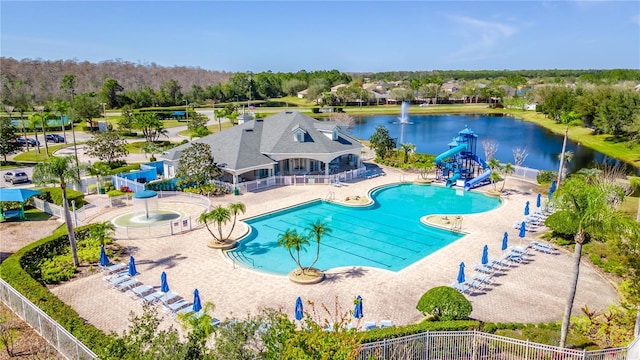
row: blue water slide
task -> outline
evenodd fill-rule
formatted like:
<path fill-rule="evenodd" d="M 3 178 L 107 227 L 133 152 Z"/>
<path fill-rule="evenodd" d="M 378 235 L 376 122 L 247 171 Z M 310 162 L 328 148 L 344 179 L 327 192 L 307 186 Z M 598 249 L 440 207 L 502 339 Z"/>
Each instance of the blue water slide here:
<path fill-rule="evenodd" d="M 452 187 L 461 176 L 460 172 L 459 171 L 455 171 L 454 175 L 447 179 L 446 183 L 446 187 L 448 188 Z"/>
<path fill-rule="evenodd" d="M 437 165 L 441 165 L 443 162 L 443 160 L 455 154 L 463 151 L 467 149 L 467 144 L 462 144 L 452 148 L 445 152 L 437 156 L 434 161 Z"/>
<path fill-rule="evenodd" d="M 467 191 L 471 189 L 477 185 L 478 184 L 489 178 L 492 172 L 491 168 L 487 167 L 484 167 L 485 171 L 483 173 L 476 177 L 466 182 L 464 186 L 464 190 Z"/>

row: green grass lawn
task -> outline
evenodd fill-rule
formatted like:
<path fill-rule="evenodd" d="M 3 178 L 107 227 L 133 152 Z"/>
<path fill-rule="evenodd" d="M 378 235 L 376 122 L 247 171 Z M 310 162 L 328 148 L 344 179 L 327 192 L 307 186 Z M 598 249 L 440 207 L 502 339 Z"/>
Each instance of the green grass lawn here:
<path fill-rule="evenodd" d="M 8 161 L 5 163 L 6 162 L 1 162 L 0 165 L 0 170 L 7 170 L 16 168 L 20 167 L 29 166 L 33 164 L 31 163 L 27 163 L 12 161 Z"/>
<path fill-rule="evenodd" d="M 207 126 L 207 128 L 212 134 L 215 133 L 219 132 L 220 126 L 217 124 L 213 124 L 215 125 L 211 125 Z M 221 126 L 222 130 L 224 130 L 232 127 L 233 126 L 230 122 L 226 121 L 228 122 L 221 122 Z M 186 137 L 190 137 L 192 133 L 188 130 L 183 130 L 178 133 L 178 135 Z"/>
<path fill-rule="evenodd" d="M 49 145 L 48 147 L 50 156 L 47 156 L 46 149 L 44 145 L 40 145 L 40 153 L 37 152 L 37 149 L 35 149 L 25 152 L 19 154 L 14 157 L 14 161 L 19 162 L 38 162 L 46 160 L 57 150 L 63 148 L 68 147 L 72 147 L 74 144 L 60 144 L 56 145 Z"/>

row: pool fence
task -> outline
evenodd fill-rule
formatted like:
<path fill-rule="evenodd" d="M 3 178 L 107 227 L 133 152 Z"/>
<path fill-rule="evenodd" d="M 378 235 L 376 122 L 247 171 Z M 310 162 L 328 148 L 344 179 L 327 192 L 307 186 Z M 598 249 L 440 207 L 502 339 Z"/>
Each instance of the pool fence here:
<path fill-rule="evenodd" d="M 0 279 L 0 300 L 40 335 L 46 341 L 62 355 L 68 359 L 98 359 L 97 355 L 53 319 L 45 313 L 2 279 Z"/>
<path fill-rule="evenodd" d="M 429 360 L 479 360 L 502 359 L 524 360 L 551 359 L 574 360 L 637 360 L 638 338 L 627 347 L 622 347 L 599 350 L 577 350 L 536 343 L 475 331 L 428 331 L 423 333 L 363 344 L 356 359 L 361 360 L 376 360 L 381 359 L 398 360 L 402 359 Z"/>

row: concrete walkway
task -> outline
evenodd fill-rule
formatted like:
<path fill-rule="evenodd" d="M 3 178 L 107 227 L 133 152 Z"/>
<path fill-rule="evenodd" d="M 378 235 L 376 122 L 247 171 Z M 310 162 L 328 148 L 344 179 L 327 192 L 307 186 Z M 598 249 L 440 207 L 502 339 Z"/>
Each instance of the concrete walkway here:
<path fill-rule="evenodd" d="M 460 262 L 464 261 L 469 271 L 479 261 L 483 245 L 489 244 L 490 257 L 501 256 L 500 248 L 503 231 L 508 231 L 511 239 L 519 239 L 513 224 L 522 218 L 522 210 L 527 199 L 535 204 L 534 184 L 509 179 L 506 187 L 513 192 L 498 209 L 485 213 L 464 216 L 462 230 L 468 234 L 458 241 L 398 272 L 361 267 L 330 269 L 325 281 L 316 285 L 296 285 L 283 276 L 270 275 L 237 266 L 220 251 L 206 247 L 212 236 L 204 229 L 166 237 L 117 241 L 123 246 L 129 248 L 136 258 L 140 282 L 158 287 L 161 271 L 167 272 L 170 288 L 191 302 L 193 289 L 198 288 L 203 301 L 215 303 L 214 315 L 220 319 L 236 317 L 244 318 L 248 313 L 256 314 L 263 307 L 280 309 L 293 317 L 295 297 L 301 296 L 304 302 L 313 301 L 316 305 L 318 321 L 335 321 L 321 309 L 324 304 L 333 314 L 337 302 L 341 314 L 352 309 L 354 297 L 362 295 L 364 307 L 364 321 L 392 320 L 394 324 L 408 324 L 423 319 L 415 307 L 422 294 L 432 287 L 451 284 L 455 280 Z M 473 317 L 481 320 L 499 322 L 543 322 L 559 320 L 562 314 L 571 272 L 571 254 L 550 255 L 534 251 L 529 262 L 515 266 L 494 276 L 495 283 L 484 291 L 467 297 L 473 304 Z M 142 306 L 123 293 L 106 288 L 101 276 L 96 274 L 56 287 L 52 291 L 77 311 L 82 317 L 102 330 L 120 332 L 128 327 L 128 312 L 141 313 Z M 316 198 L 323 198 L 332 190 L 337 200 L 356 195 L 364 196 L 374 187 L 399 181 L 403 175 L 406 180 L 414 179 L 415 175 L 406 175 L 392 168 L 385 168 L 386 176 L 354 182 L 345 187 L 331 187 L 324 185 L 292 186 L 269 189 L 260 192 L 212 199 L 213 205 L 242 201 L 248 209 L 242 218 L 247 218 Z M 584 304 L 595 310 L 602 310 L 619 300 L 615 288 L 590 267 L 583 264 L 574 309 L 576 316 Z M 527 234 L 524 245 L 541 235 L 541 231 Z M 94 221 L 106 221 L 115 215 L 107 213 L 96 217 Z M 173 318 L 165 316 L 164 325 L 175 324 Z M 245 226 L 237 226 L 237 235 L 246 230 Z"/>

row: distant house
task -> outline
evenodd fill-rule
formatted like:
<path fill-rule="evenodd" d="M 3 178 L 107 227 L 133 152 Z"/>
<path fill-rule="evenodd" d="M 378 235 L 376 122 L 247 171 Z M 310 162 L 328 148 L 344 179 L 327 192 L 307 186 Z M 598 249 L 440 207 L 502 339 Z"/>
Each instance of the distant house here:
<path fill-rule="evenodd" d="M 301 99 L 305 98 L 306 97 L 308 93 L 308 89 L 303 89 L 305 90 L 302 90 L 297 93 L 297 97 Z"/>
<path fill-rule="evenodd" d="M 260 179 L 278 175 L 325 175 L 358 168 L 362 166 L 360 157 L 363 146 L 354 138 L 346 134 L 340 123 L 329 121 L 319 121 L 298 112 L 286 111 L 261 119 L 251 120 L 218 133 L 212 134 L 194 141 L 208 144 L 216 162 L 224 174 L 223 181 L 235 184 L 240 182 Z M 192 145 L 190 143 L 176 147 L 158 157 L 164 161 L 165 173 L 168 177 L 173 177 L 179 165 L 179 160 L 184 150 Z"/>

